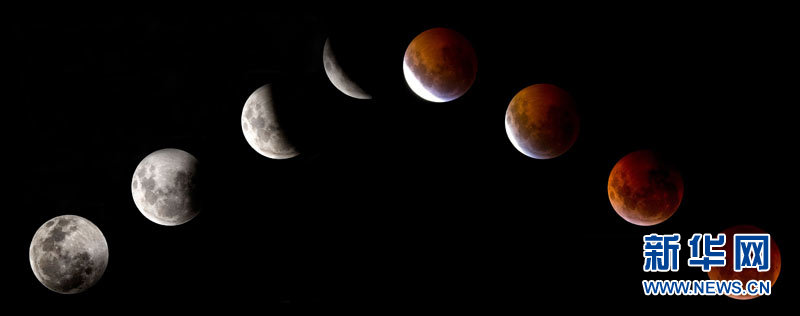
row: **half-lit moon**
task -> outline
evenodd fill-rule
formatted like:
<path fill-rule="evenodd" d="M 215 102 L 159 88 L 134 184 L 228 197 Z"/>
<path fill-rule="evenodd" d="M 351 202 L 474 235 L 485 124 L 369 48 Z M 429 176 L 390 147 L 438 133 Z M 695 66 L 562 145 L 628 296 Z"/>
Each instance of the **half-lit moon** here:
<path fill-rule="evenodd" d="M 243 133 L 249 145 L 260 154 L 266 157 L 274 159 L 287 159 L 297 156 L 299 152 L 289 138 L 279 118 L 272 84 L 267 84 L 262 86 L 253 92 L 246 101 L 242 111 L 241 124 Z"/>

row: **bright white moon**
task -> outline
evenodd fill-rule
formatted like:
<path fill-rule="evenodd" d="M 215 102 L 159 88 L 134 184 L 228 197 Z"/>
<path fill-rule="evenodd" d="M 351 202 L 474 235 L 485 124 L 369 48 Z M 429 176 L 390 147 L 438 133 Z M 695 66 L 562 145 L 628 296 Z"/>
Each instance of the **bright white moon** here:
<path fill-rule="evenodd" d="M 35 276 L 44 286 L 53 291 L 64 294 L 71 294 L 83 292 L 98 282 L 107 267 L 109 254 L 106 240 L 100 229 L 91 222 L 83 217 L 72 215 L 64 215 L 53 218 L 45 223 L 36 231 L 30 245 L 29 254 L 30 263 Z"/>
<path fill-rule="evenodd" d="M 142 160 L 135 170 L 131 185 L 132 196 L 136 206 L 145 217 L 158 224 L 170 226 L 179 225 L 189 221 L 200 212 L 196 191 L 197 159 L 189 153 L 179 149 L 168 148 L 153 152 Z"/>

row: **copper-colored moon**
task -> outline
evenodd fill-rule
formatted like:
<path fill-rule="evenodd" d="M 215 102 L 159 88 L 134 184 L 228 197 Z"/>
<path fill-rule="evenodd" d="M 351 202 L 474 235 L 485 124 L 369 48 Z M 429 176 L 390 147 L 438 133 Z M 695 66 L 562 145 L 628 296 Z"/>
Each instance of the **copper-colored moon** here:
<path fill-rule="evenodd" d="M 608 196 L 613 208 L 622 218 L 631 223 L 642 226 L 649 226 L 658 224 L 663 222 L 672 216 L 678 208 L 682 199 L 684 190 L 683 179 L 678 171 L 661 157 L 651 150 L 641 150 L 630 153 L 618 161 L 611 171 L 608 182 Z"/>
<path fill-rule="evenodd" d="M 726 244 L 722 247 L 726 252 L 726 265 L 723 267 L 712 267 L 708 274 L 710 280 L 741 280 L 743 287 L 751 280 L 771 280 L 773 286 L 778 278 L 781 267 L 781 259 L 780 252 L 774 238 L 770 238 L 770 269 L 766 271 L 760 272 L 755 269 L 743 269 L 739 272 L 734 272 L 733 249 L 733 238 L 734 234 L 762 234 L 766 232 L 754 226 L 746 225 L 740 225 L 725 229 L 722 233 L 726 234 Z M 759 295 L 728 295 L 732 298 L 742 300 L 753 299 Z"/>
<path fill-rule="evenodd" d="M 577 138 L 579 127 L 579 119 L 574 102 L 570 95 L 565 91 L 556 86 L 548 84 L 536 84 L 527 87 L 516 94 L 511 101 L 507 109 L 505 119 L 505 129 L 511 142 L 517 150 L 530 157 L 538 159 L 549 159 L 562 155 L 573 145 Z"/>
<path fill-rule="evenodd" d="M 403 70 L 405 78 L 412 91 L 424 99 L 433 102 L 444 102 L 451 101 L 465 94 L 475 81 L 477 70 L 477 58 L 473 48 L 466 38 L 457 32 L 446 28 L 433 28 L 420 34 L 412 40 L 405 52 L 403 64 Z"/>

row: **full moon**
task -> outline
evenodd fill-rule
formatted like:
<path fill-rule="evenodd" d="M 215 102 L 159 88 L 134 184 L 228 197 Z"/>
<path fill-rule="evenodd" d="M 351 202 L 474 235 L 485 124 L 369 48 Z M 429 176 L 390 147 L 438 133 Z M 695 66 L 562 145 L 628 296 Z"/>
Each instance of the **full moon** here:
<path fill-rule="evenodd" d="M 760 272 L 755 269 L 743 269 L 739 272 L 733 271 L 733 238 L 734 234 L 764 234 L 766 232 L 756 227 L 748 225 L 740 225 L 725 229 L 722 233 L 726 234 L 726 242 L 722 249 L 726 251 L 726 265 L 723 267 L 712 267 L 708 274 L 709 279 L 714 280 L 740 280 L 744 287 L 749 280 L 771 280 L 773 287 L 780 273 L 781 265 L 781 259 L 780 252 L 774 238 L 770 238 L 770 269 L 766 271 Z M 748 300 L 759 296 L 749 295 L 729 295 L 729 297 L 741 300 Z"/>
<path fill-rule="evenodd" d="M 553 85 L 547 84 L 536 84 L 527 87 L 516 94 L 508 106 L 505 118 L 505 128 L 509 139 L 516 149 L 527 156 L 538 159 L 548 159 L 557 157 L 563 154 L 573 145 L 577 138 L 579 129 L 579 118 L 572 98 L 567 92 Z"/>
<path fill-rule="evenodd" d="M 349 77 L 338 61 L 329 37 L 324 44 L 323 53 L 323 63 L 326 74 L 333 85 L 340 91 L 346 95 L 358 99 L 370 99 L 373 97 L 366 92 Z"/>
<path fill-rule="evenodd" d="M 169 148 L 155 151 L 144 158 L 137 167 L 134 173 L 131 185 L 131 191 L 135 205 L 146 218 L 158 224 L 172 226 L 185 223 L 195 217 L 200 211 L 197 194 L 197 172 L 198 160 L 192 155 L 180 149 Z"/>
<path fill-rule="evenodd" d="M 44 286 L 53 291 L 65 294 L 71 294 L 83 292 L 97 283 L 103 274 L 107 266 L 109 254 L 107 242 L 100 229 L 87 219 L 73 215 L 63 215 L 54 218 L 43 224 L 36 232 L 30 245 L 29 256 L 31 266 L 35 276 Z"/>
<path fill-rule="evenodd" d="M 420 34 L 412 40 L 405 52 L 403 64 L 403 73 L 410 88 L 419 96 L 428 101 L 435 102 L 445 102 L 454 100 L 466 93 L 475 80 L 477 71 L 477 57 L 471 45 L 465 37 L 455 31 L 445 28 L 433 28 Z"/>
<path fill-rule="evenodd" d="M 683 179 L 677 170 L 654 152 L 649 150 L 641 150 L 630 153 L 617 162 L 611 172 L 608 182 L 608 196 L 613 208 L 622 218 L 631 223 L 642 226 L 649 226 L 658 224 L 666 220 L 673 215 L 679 206 L 683 195 Z"/>
<path fill-rule="evenodd" d="M 246 101 L 242 113 L 241 122 L 243 133 L 249 145 L 260 154 L 269 158 L 276 159 L 288 159 L 296 156 L 300 153 L 289 140 L 285 131 L 280 124 L 276 112 L 273 95 L 273 87 L 270 83 L 259 88 L 252 93 Z"/>

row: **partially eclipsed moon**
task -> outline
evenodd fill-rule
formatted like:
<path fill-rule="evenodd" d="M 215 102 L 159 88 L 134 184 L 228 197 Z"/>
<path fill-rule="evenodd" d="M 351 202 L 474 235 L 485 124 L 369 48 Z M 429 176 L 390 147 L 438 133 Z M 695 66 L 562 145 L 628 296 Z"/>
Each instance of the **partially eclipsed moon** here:
<path fill-rule="evenodd" d="M 573 100 L 567 92 L 553 85 L 547 84 L 536 84 L 527 87 L 515 95 L 508 106 L 505 118 L 505 127 L 509 139 L 516 149 L 527 156 L 538 159 L 548 159 L 560 156 L 568 150 L 577 139 L 579 127 L 579 118 Z"/>
<path fill-rule="evenodd" d="M 733 270 L 734 265 L 733 256 L 733 238 L 735 234 L 764 234 L 766 232 L 754 226 L 746 225 L 740 225 L 725 229 L 722 233 L 726 234 L 726 241 L 725 245 L 721 247 L 726 253 L 726 265 L 723 267 L 712 267 L 708 274 L 709 279 L 714 280 L 740 280 L 745 287 L 749 280 L 771 280 L 773 287 L 777 280 L 781 269 L 781 257 L 779 249 L 774 239 L 770 237 L 770 269 L 766 271 L 760 272 L 756 269 L 750 268 L 743 269 L 739 273 Z M 751 295 L 727 295 L 732 298 L 742 300 L 747 300 L 759 297 Z"/>
<path fill-rule="evenodd" d="M 370 99 L 373 97 L 366 92 L 348 76 L 337 60 L 336 55 L 332 46 L 330 37 L 328 38 L 325 43 L 323 51 L 323 63 L 326 74 L 333 85 L 344 94 L 357 99 Z"/>
<path fill-rule="evenodd" d="M 83 292 L 98 282 L 107 267 L 109 253 L 106 239 L 97 226 L 84 218 L 72 215 L 62 215 L 48 221 L 37 230 L 30 245 L 29 256 L 31 267 L 37 279 L 47 288 L 58 293 L 71 294 Z"/>
<path fill-rule="evenodd" d="M 405 53 L 403 63 L 403 72 L 406 80 L 411 90 L 424 99 L 433 102 L 445 102 L 454 100 L 466 93 L 475 80 L 477 71 L 477 58 L 471 44 L 460 34 L 452 30 L 444 28 L 434 28 L 421 33 L 411 41 Z"/>
<path fill-rule="evenodd" d="M 197 171 L 198 161 L 194 156 L 184 151 L 177 149 L 168 148 L 156 151 L 144 158 L 137 167 L 134 173 L 131 185 L 132 196 L 136 206 L 145 217 L 158 224 L 170 226 L 178 225 L 187 222 L 196 216 L 200 210 L 197 193 Z"/>
<path fill-rule="evenodd" d="M 260 154 L 269 158 L 276 159 L 288 159 L 296 156 L 300 153 L 290 141 L 281 125 L 277 114 L 273 96 L 273 85 L 267 84 L 259 88 L 252 93 L 246 101 L 242 113 L 241 122 L 243 133 L 249 145 Z"/>
<path fill-rule="evenodd" d="M 649 150 L 641 150 L 630 153 L 618 161 L 612 169 L 608 182 L 608 196 L 613 208 L 622 218 L 631 223 L 642 226 L 649 226 L 658 224 L 666 220 L 673 215 L 678 208 L 682 199 L 684 186 L 682 177 L 676 169 L 653 151 Z"/>

